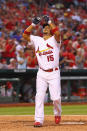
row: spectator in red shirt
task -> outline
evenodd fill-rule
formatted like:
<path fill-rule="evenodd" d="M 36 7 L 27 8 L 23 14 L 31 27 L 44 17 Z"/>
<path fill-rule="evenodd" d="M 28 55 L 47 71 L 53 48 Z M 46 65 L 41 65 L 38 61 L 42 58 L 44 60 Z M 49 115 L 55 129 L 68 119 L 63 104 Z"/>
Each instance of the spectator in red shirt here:
<path fill-rule="evenodd" d="M 84 69 L 87 69 L 87 58 L 86 56 L 84 63 Z"/>
<path fill-rule="evenodd" d="M 16 56 L 15 51 L 16 43 L 15 45 L 14 40 L 9 40 L 8 43 L 5 48 L 5 56 L 3 57 L 6 57 L 8 65 L 10 63 L 10 61 L 9 63 L 10 58 L 15 58 Z"/>
<path fill-rule="evenodd" d="M 37 59 L 35 55 L 34 50 L 29 50 L 29 55 L 27 55 L 27 69 L 34 68 L 38 67 L 37 66 Z"/>
<path fill-rule="evenodd" d="M 27 65 L 27 69 L 33 68 L 37 68 L 36 64 L 37 66 L 37 58 L 36 57 L 32 58 L 33 57 L 28 57 Z"/>
<path fill-rule="evenodd" d="M 12 83 L 8 81 L 6 84 L 6 96 L 12 96 L 13 91 L 13 87 Z"/>
<path fill-rule="evenodd" d="M 86 45 L 84 49 L 85 53 L 84 51 L 84 57 L 87 58 L 87 46 Z"/>
<path fill-rule="evenodd" d="M 74 56 L 73 52 L 69 52 L 68 55 L 69 64 L 68 62 L 69 69 L 73 69 L 76 68 L 75 59 L 75 54 Z"/>

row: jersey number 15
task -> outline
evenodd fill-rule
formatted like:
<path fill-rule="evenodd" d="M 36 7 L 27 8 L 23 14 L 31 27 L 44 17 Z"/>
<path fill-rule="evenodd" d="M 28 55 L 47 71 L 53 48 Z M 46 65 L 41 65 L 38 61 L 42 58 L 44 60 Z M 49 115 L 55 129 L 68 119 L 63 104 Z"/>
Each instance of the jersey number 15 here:
<path fill-rule="evenodd" d="M 53 55 L 51 55 L 47 56 L 47 58 L 48 62 L 53 61 L 54 61 L 54 59 Z"/>

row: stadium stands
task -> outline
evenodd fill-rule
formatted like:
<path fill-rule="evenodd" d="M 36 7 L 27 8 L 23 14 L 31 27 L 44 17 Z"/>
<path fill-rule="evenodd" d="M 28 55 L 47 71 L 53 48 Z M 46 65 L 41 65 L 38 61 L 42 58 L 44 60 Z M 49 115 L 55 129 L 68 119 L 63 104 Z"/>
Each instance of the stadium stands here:
<path fill-rule="evenodd" d="M 37 67 L 37 63 L 35 59 L 35 55 L 30 55 L 31 52 L 34 53 L 32 46 L 30 49 L 28 44 L 22 37 L 23 32 L 25 28 L 31 24 L 32 20 L 35 16 L 48 14 L 46 15 L 48 15 L 53 19 L 56 25 L 58 25 L 61 32 L 61 42 L 62 40 L 61 49 L 62 54 L 60 57 L 60 62 L 64 59 L 63 67 L 61 64 L 60 65 L 60 68 L 66 69 L 70 69 L 87 68 L 86 60 L 87 50 L 87 17 L 86 6 L 87 2 L 84 0 L 78 0 L 74 1 L 70 0 L 64 0 L 62 3 L 60 0 L 54 2 L 53 0 L 43 1 L 43 3 L 42 3 L 38 0 L 34 1 L 35 0 L 14 0 L 16 1 L 10 0 L 1 0 L 0 3 L 0 69 L 7 68 L 8 70 L 10 62 L 10 59 L 14 58 L 16 62 L 16 67 L 13 68 L 17 68 L 18 63 L 17 58 L 17 48 L 20 44 L 21 43 L 23 50 L 24 56 L 27 60 L 28 58 L 28 63 L 25 68 L 35 68 Z M 37 31 L 40 36 L 42 36 L 42 26 L 43 22 L 39 28 L 37 25 Z M 82 56 L 77 57 L 77 52 L 79 51 L 81 55 Z M 45 5 L 42 9 L 42 11 L 40 7 L 42 6 L 41 4 Z M 82 66 L 77 66 L 82 63 L 84 65 Z M 5 67 L 3 61 L 5 61 L 6 66 Z M 26 50 L 28 50 L 27 55 L 26 54 Z M 29 66 L 29 59 L 30 61 L 30 67 Z M 36 31 L 32 33 L 36 34 Z"/>

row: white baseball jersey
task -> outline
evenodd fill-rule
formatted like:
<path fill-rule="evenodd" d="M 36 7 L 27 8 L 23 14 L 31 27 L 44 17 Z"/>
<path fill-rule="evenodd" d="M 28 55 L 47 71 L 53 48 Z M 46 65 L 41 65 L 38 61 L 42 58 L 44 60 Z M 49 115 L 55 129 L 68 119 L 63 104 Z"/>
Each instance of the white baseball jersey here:
<path fill-rule="evenodd" d="M 55 37 L 53 36 L 46 40 L 45 41 L 42 37 L 31 35 L 30 36 L 30 40 L 34 43 L 35 49 L 36 54 L 39 66 L 40 67 L 45 70 L 53 68 L 58 67 L 59 63 L 59 52 L 60 46 L 55 39 Z"/>
<path fill-rule="evenodd" d="M 31 43 L 34 43 L 36 55 L 38 60 L 39 67 L 41 67 L 42 69 L 39 68 L 37 75 L 36 84 L 36 91 L 35 104 L 36 102 L 35 107 L 35 121 L 38 122 L 42 123 L 43 125 L 44 117 L 44 100 L 46 91 L 48 87 L 49 84 L 49 89 L 51 100 L 53 100 L 54 106 L 54 115 L 56 116 L 58 116 L 56 115 L 61 116 L 61 96 L 60 79 L 60 70 L 54 70 L 51 72 L 43 71 L 49 69 L 58 67 L 59 63 L 59 56 L 60 44 L 56 43 L 58 42 L 56 41 L 54 36 L 50 37 L 49 39 L 45 40 L 41 37 L 30 35 Z M 58 103 L 55 102 L 58 101 Z M 43 68 L 44 70 L 42 70 Z"/>

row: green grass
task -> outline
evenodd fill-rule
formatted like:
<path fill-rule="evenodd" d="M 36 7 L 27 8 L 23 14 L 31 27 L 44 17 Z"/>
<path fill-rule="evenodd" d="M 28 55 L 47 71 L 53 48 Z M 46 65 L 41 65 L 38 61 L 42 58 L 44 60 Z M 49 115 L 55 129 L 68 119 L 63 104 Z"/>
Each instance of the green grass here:
<path fill-rule="evenodd" d="M 8 107 L 10 108 L 6 107 L 4 108 L 0 108 L 0 115 L 34 115 L 35 108 L 33 107 Z M 87 115 L 87 105 L 65 105 L 63 106 L 62 107 L 62 115 Z M 45 115 L 53 115 L 53 106 L 45 106 Z"/>
<path fill-rule="evenodd" d="M 87 115 L 87 105 L 71 105 L 67 106 L 62 106 L 62 114 L 65 115 Z"/>

